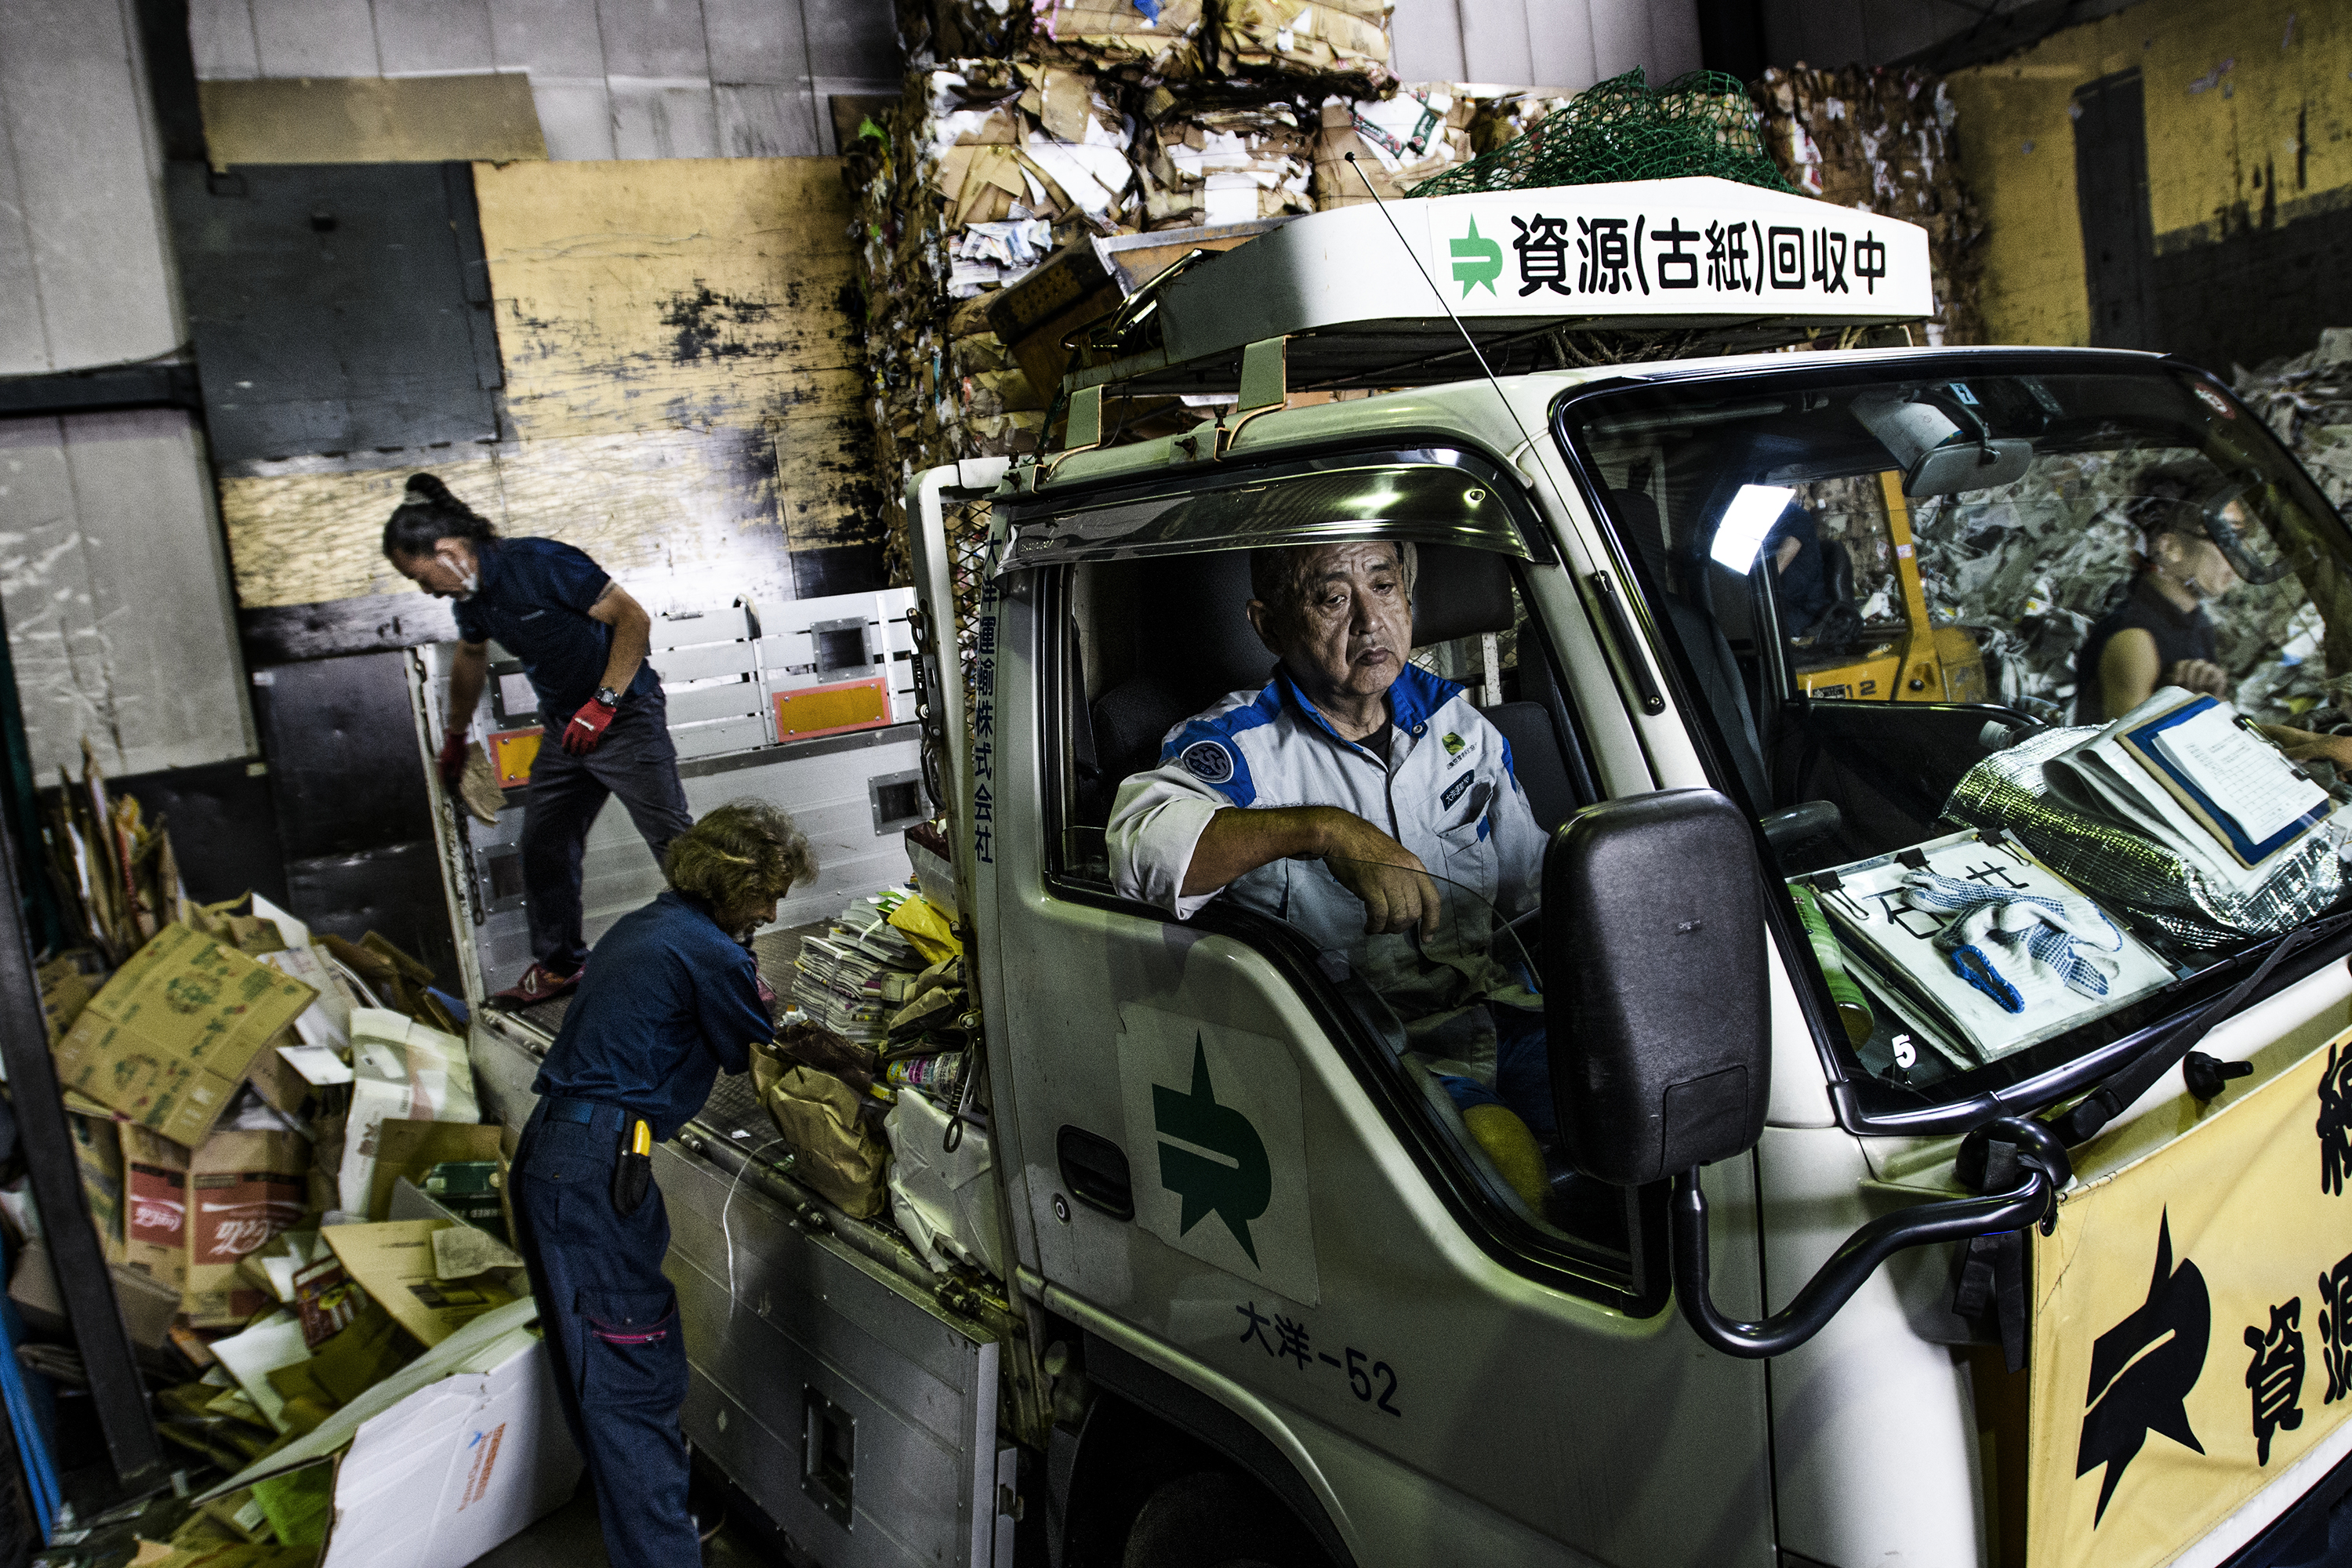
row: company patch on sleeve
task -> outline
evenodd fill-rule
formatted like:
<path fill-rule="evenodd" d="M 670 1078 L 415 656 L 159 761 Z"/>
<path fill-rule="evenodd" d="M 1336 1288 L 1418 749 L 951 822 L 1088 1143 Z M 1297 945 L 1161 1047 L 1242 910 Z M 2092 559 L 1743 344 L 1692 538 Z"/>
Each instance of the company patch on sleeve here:
<path fill-rule="evenodd" d="M 1234 759 L 1227 745 L 1216 740 L 1201 740 L 1188 746 L 1181 753 L 1179 761 L 1187 771 L 1205 784 L 1224 785 L 1235 777 Z"/>

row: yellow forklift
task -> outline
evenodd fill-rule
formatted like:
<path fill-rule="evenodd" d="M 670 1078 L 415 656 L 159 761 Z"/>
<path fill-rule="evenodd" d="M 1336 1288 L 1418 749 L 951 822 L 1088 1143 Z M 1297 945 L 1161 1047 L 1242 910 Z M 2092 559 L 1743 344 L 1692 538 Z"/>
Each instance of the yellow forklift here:
<path fill-rule="evenodd" d="M 1985 700 L 1986 686 L 1981 652 L 1970 634 L 1961 626 L 1932 626 L 1914 547 L 1911 506 L 1902 489 L 1902 473 L 1890 469 L 1878 477 L 1902 620 L 1865 622 L 1868 637 L 1858 649 L 1850 644 L 1817 653 L 1798 638 L 1789 647 L 1790 671 L 1808 698 L 1866 701 L 1973 702 Z"/>

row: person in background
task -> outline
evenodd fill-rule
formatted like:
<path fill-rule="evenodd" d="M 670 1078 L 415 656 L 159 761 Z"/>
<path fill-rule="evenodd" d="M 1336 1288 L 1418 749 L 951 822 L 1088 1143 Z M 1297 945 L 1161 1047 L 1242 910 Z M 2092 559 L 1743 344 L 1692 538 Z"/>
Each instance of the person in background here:
<path fill-rule="evenodd" d="M 2211 534 L 2200 493 L 2214 478 L 2210 472 L 2178 465 L 2151 472 L 2126 511 L 2142 531 L 2143 545 L 2122 602 L 2094 626 L 2079 657 L 2076 673 L 2076 722 L 2085 724 L 2110 723 L 2147 700 L 2159 686 L 2174 686 L 2227 700 L 2233 683 L 2219 661 L 2216 630 L 2203 603 L 2226 594 L 2242 581 L 2231 562 Z M 2227 525 L 2242 532 L 2251 525 L 2242 502 L 2232 498 L 2219 511 Z"/>
<path fill-rule="evenodd" d="M 583 842 L 608 796 L 617 795 L 657 862 L 690 821 L 658 677 L 646 660 L 651 620 L 641 605 L 581 550 L 548 538 L 501 538 L 431 473 L 417 473 L 385 527 L 382 550 L 394 567 L 428 594 L 452 600 L 461 642 L 454 666 L 438 766 L 444 784 L 454 790 L 464 769 L 468 730 L 488 674 L 487 644 L 494 638 L 521 663 L 536 697 L 544 733 L 530 772 L 520 846 L 533 963 L 516 984 L 488 998 L 492 1005 L 523 1008 L 564 994 L 577 984 L 586 957 L 582 892 Z"/>
<path fill-rule="evenodd" d="M 1764 542 L 1761 551 L 1772 561 L 1774 595 L 1783 636 L 1793 641 L 1812 632 L 1835 601 L 1827 576 L 1814 514 L 1803 505 L 1791 500 Z"/>
<path fill-rule="evenodd" d="M 762 801 L 742 799 L 716 808 L 669 843 L 666 868 L 672 888 L 616 922 L 596 945 L 597 968 L 583 980 L 532 1087 L 540 1100 L 523 1129 L 509 1178 L 513 1214 L 544 1331 L 563 1368 L 556 1382 L 565 1417 L 586 1461 L 609 1561 L 616 1568 L 689 1568 L 699 1562 L 698 1530 L 688 1506 L 688 1458 L 677 1415 L 688 1388 L 688 1363 L 675 1292 L 661 1272 L 670 1237 L 662 1195 L 637 1150 L 669 1140 L 705 1103 L 718 1073 L 747 1070 L 751 1045 L 772 1037 L 772 1006 L 747 944 L 751 931 L 775 920 L 779 900 L 818 869 L 808 840 L 787 815 Z"/>

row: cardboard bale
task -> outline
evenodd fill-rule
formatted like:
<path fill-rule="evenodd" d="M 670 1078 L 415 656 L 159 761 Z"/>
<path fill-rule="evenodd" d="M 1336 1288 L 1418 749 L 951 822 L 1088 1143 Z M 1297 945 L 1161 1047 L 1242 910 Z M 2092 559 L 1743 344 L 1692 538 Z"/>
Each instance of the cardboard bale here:
<path fill-rule="evenodd" d="M 173 923 L 133 955 L 82 1011 L 55 1052 L 60 1082 L 185 1147 L 200 1146 L 244 1079 L 257 1052 L 313 1002 L 317 992 L 183 924 Z"/>
<path fill-rule="evenodd" d="M 1145 227 L 1153 230 L 1253 222 L 1264 218 L 1311 212 L 1314 144 L 1310 129 L 1294 106 L 1276 103 L 1182 110 L 1175 105 L 1148 126 L 1138 163 L 1144 192 Z"/>
<path fill-rule="evenodd" d="M 272 1294 L 240 1268 L 246 1258 L 301 1221 L 305 1214 L 311 1157 L 309 1140 L 289 1131 L 221 1131 L 192 1152 L 136 1127 L 124 1129 L 131 1197 L 125 1260 L 133 1269 L 181 1289 L 183 1310 L 195 1328 L 226 1327 L 243 1322 L 271 1303 Z"/>
<path fill-rule="evenodd" d="M 1452 83 L 1405 87 L 1388 100 L 1362 100 L 1331 98 L 1323 104 L 1315 144 L 1312 191 L 1317 210 L 1328 210 L 1372 201 L 1366 188 L 1366 177 L 1383 201 L 1405 199 L 1414 187 L 1473 157 L 1469 130 L 1478 102 L 1470 90 Z M 1354 166 L 1345 161 L 1350 153 L 1357 156 Z"/>
<path fill-rule="evenodd" d="M 1032 48 L 1040 58 L 1071 60 L 1104 74 L 1137 80 L 1184 82 L 1198 79 L 1207 70 L 1204 0 L 1033 0 Z"/>
<path fill-rule="evenodd" d="M 1392 0 L 1219 0 L 1215 14 L 1214 41 L 1218 67 L 1226 76 L 1256 79 L 1307 79 L 1334 88 L 1343 81 L 1357 85 L 1360 97 L 1371 97 L 1394 82 L 1389 26 Z"/>
<path fill-rule="evenodd" d="M 527 1300 L 482 1317 L 428 1353 L 364 1391 L 310 1431 L 198 1498 L 199 1503 L 280 1479 L 320 1494 L 313 1510 L 328 1560 L 336 1560 L 339 1542 L 354 1557 L 397 1562 L 404 1568 L 464 1568 L 572 1497 L 582 1466 L 562 1416 L 546 1345 L 529 1327 L 536 1310 Z"/>

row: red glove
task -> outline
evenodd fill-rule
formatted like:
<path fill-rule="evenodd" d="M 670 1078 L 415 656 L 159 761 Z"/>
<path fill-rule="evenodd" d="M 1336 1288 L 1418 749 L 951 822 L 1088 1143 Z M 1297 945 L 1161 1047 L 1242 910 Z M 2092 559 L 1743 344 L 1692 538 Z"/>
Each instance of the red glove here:
<path fill-rule="evenodd" d="M 562 732 L 561 741 L 565 750 L 577 754 L 586 754 L 594 748 L 617 712 L 617 708 L 593 699 L 579 709 Z"/>
<path fill-rule="evenodd" d="M 438 773 L 446 788 L 454 792 L 459 786 L 467 762 L 467 743 L 466 733 L 462 728 L 454 728 L 446 733 L 437 759 Z"/>

